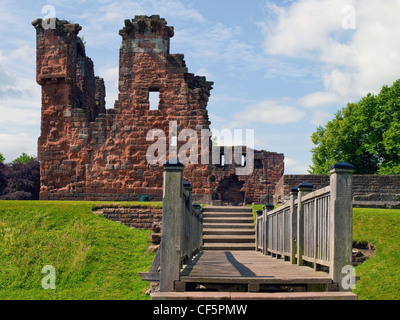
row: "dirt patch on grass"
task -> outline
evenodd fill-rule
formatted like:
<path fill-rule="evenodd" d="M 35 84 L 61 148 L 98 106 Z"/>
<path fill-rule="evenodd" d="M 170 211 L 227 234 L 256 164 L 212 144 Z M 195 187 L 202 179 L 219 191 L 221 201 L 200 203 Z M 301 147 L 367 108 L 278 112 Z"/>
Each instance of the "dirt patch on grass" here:
<path fill-rule="evenodd" d="M 366 261 L 366 260 L 371 258 L 375 255 L 376 251 L 375 247 L 369 243 L 367 242 L 361 241 L 357 241 L 353 243 L 352 258 L 352 262 L 353 266 L 357 266 L 361 264 Z"/>

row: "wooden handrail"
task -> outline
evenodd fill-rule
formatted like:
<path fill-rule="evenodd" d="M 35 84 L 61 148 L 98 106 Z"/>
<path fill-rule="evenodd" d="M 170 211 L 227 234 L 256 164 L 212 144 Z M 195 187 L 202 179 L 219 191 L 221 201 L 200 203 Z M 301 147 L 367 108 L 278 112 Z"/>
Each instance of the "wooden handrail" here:
<path fill-rule="evenodd" d="M 330 186 L 312 192 L 313 186 L 308 183 L 303 183 L 291 191 L 290 201 L 276 209 L 271 211 L 265 207 L 262 213 L 257 216 L 256 238 L 257 250 L 264 254 L 289 261 L 300 266 L 307 265 L 313 266 L 315 270 L 329 267 L 329 273 L 334 283 L 340 284 L 343 276 L 342 268 L 347 265 L 351 265 L 352 251 L 352 199 L 353 165 L 341 162 L 331 167 Z"/>
<path fill-rule="evenodd" d="M 160 249 L 160 292 L 169 292 L 175 290 L 175 282 L 180 281 L 180 274 L 183 264 L 189 264 L 196 253 L 201 250 L 202 240 L 202 215 L 201 208 L 197 205 L 193 207 L 192 200 L 192 188 L 189 182 L 183 180 L 183 174 L 184 167 L 180 162 L 172 163 L 167 162 L 164 167 L 163 204 L 162 233 Z"/>
<path fill-rule="evenodd" d="M 162 232 L 161 242 L 149 272 L 139 274 L 143 281 L 160 282 L 160 292 L 168 292 L 175 291 L 175 283 L 180 280 L 180 274 L 183 264 L 188 264 L 200 250 L 202 245 L 203 223 L 202 209 L 200 205 L 192 203 L 192 189 L 191 184 L 183 180 L 183 174 L 184 166 L 178 162 L 167 162 L 164 166 L 163 199 Z"/>

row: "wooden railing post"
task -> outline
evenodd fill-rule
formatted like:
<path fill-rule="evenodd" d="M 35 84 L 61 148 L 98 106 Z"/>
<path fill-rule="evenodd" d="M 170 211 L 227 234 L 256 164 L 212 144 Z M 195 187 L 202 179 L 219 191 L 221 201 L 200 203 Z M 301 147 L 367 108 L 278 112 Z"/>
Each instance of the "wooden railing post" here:
<path fill-rule="evenodd" d="M 263 230 L 264 226 L 264 215 L 263 210 L 258 210 L 256 213 L 256 251 L 264 252 L 264 243 L 265 231 Z"/>
<path fill-rule="evenodd" d="M 330 203 L 330 228 L 331 239 L 330 248 L 330 274 L 333 280 L 333 282 L 338 284 L 339 290 L 344 290 L 341 285 L 342 279 L 343 278 L 342 269 L 345 265 L 352 265 L 352 216 L 353 218 L 352 203 L 353 173 L 354 167 L 350 164 L 343 162 L 339 162 L 330 168 L 330 184 L 331 188 Z"/>
<path fill-rule="evenodd" d="M 184 210 L 185 210 L 183 198 L 183 175 L 184 165 L 178 162 L 168 161 L 164 166 L 163 199 L 162 228 L 162 234 L 160 258 L 160 263 L 161 267 L 160 274 L 160 292 L 167 292 L 174 291 L 175 281 L 179 281 L 180 277 L 181 261 L 181 244 L 183 233 L 184 223 Z"/>
<path fill-rule="evenodd" d="M 291 264 L 296 264 L 297 242 L 297 211 L 295 205 L 295 201 L 298 197 L 298 188 L 296 187 L 291 189 L 290 200 L 290 222 L 289 229 L 291 242 L 290 249 L 290 260 Z"/>
<path fill-rule="evenodd" d="M 184 180 L 183 185 L 185 191 L 188 196 L 188 198 L 183 197 L 184 204 L 183 209 L 183 213 L 184 219 L 183 223 L 184 229 L 183 231 L 184 237 L 182 237 L 181 242 L 182 243 L 181 247 L 183 251 L 181 255 L 186 254 L 184 262 L 186 263 L 192 259 L 193 244 L 192 239 L 193 235 L 192 231 L 192 227 L 194 222 L 192 210 L 192 187 L 190 183 Z"/>
<path fill-rule="evenodd" d="M 268 241 L 269 233 L 268 234 L 269 226 L 269 218 L 268 213 L 274 210 L 274 205 L 273 205 L 269 203 L 263 207 L 263 233 L 264 237 L 263 241 L 263 254 L 267 255 L 268 253 L 268 245 L 269 245 Z"/>
<path fill-rule="evenodd" d="M 195 234 L 193 238 L 193 247 L 196 252 L 200 251 L 201 250 L 202 242 L 203 226 L 202 221 L 202 209 L 200 205 L 196 203 L 192 204 L 193 208 L 197 213 L 197 214 L 194 220 L 195 220 L 195 224 L 193 227 Z"/>
<path fill-rule="evenodd" d="M 309 193 L 313 190 L 313 185 L 307 182 L 304 182 L 298 186 L 298 199 L 297 222 L 297 265 L 299 266 L 303 266 L 304 243 L 304 208 L 302 202 L 302 197 Z"/>

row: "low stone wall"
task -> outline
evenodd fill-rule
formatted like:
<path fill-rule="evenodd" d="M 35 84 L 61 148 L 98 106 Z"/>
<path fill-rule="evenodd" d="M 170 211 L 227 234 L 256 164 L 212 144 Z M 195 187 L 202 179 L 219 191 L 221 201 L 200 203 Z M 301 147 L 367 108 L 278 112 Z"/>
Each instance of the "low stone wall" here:
<path fill-rule="evenodd" d="M 400 175 L 354 175 L 353 186 L 353 205 L 356 207 L 376 207 L 393 208 L 400 207 Z M 330 178 L 329 175 L 284 175 L 279 181 L 276 186 L 275 194 L 273 198 L 275 204 L 280 204 L 288 200 L 290 195 L 290 189 L 305 181 L 307 181 L 314 185 L 314 190 L 322 188 L 329 185 Z"/>
<path fill-rule="evenodd" d="M 111 207 L 99 209 L 106 218 L 110 220 L 119 222 L 132 228 L 141 229 L 152 229 L 154 223 L 161 223 L 162 219 L 162 208 L 155 208 L 141 207 L 131 207 L 127 208 L 117 207 Z"/>
<path fill-rule="evenodd" d="M 290 191 L 293 187 L 297 186 L 303 182 L 307 181 L 313 185 L 315 190 L 328 186 L 330 183 L 330 175 L 283 175 L 276 185 L 275 189 L 275 193 L 273 197 L 273 204 L 280 204 L 285 202 L 289 199 L 290 195 Z"/>
<path fill-rule="evenodd" d="M 141 196 L 146 195 L 151 202 L 157 202 L 162 201 L 162 192 L 157 194 L 146 192 L 150 190 L 144 189 L 140 194 L 130 193 L 123 193 L 119 194 L 115 193 L 104 192 L 100 189 L 93 193 L 88 193 L 65 190 L 50 192 L 46 194 L 46 200 L 72 201 L 134 201 L 141 201 Z"/>

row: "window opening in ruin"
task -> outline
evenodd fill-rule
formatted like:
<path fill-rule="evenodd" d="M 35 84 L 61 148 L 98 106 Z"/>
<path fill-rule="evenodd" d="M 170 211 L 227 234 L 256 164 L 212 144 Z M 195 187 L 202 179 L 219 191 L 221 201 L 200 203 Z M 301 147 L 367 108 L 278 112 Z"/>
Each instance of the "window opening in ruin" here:
<path fill-rule="evenodd" d="M 149 100 L 150 110 L 159 110 L 160 97 L 160 93 L 158 89 L 150 89 L 149 92 Z"/>
<path fill-rule="evenodd" d="M 225 166 L 225 155 L 221 155 L 221 161 L 220 162 L 221 166 Z"/>
<path fill-rule="evenodd" d="M 246 165 L 246 155 L 243 155 L 242 153 L 241 160 L 241 166 L 245 167 Z"/>
<path fill-rule="evenodd" d="M 263 169 L 263 165 L 262 160 L 259 159 L 255 159 L 254 162 L 254 169 Z"/>

